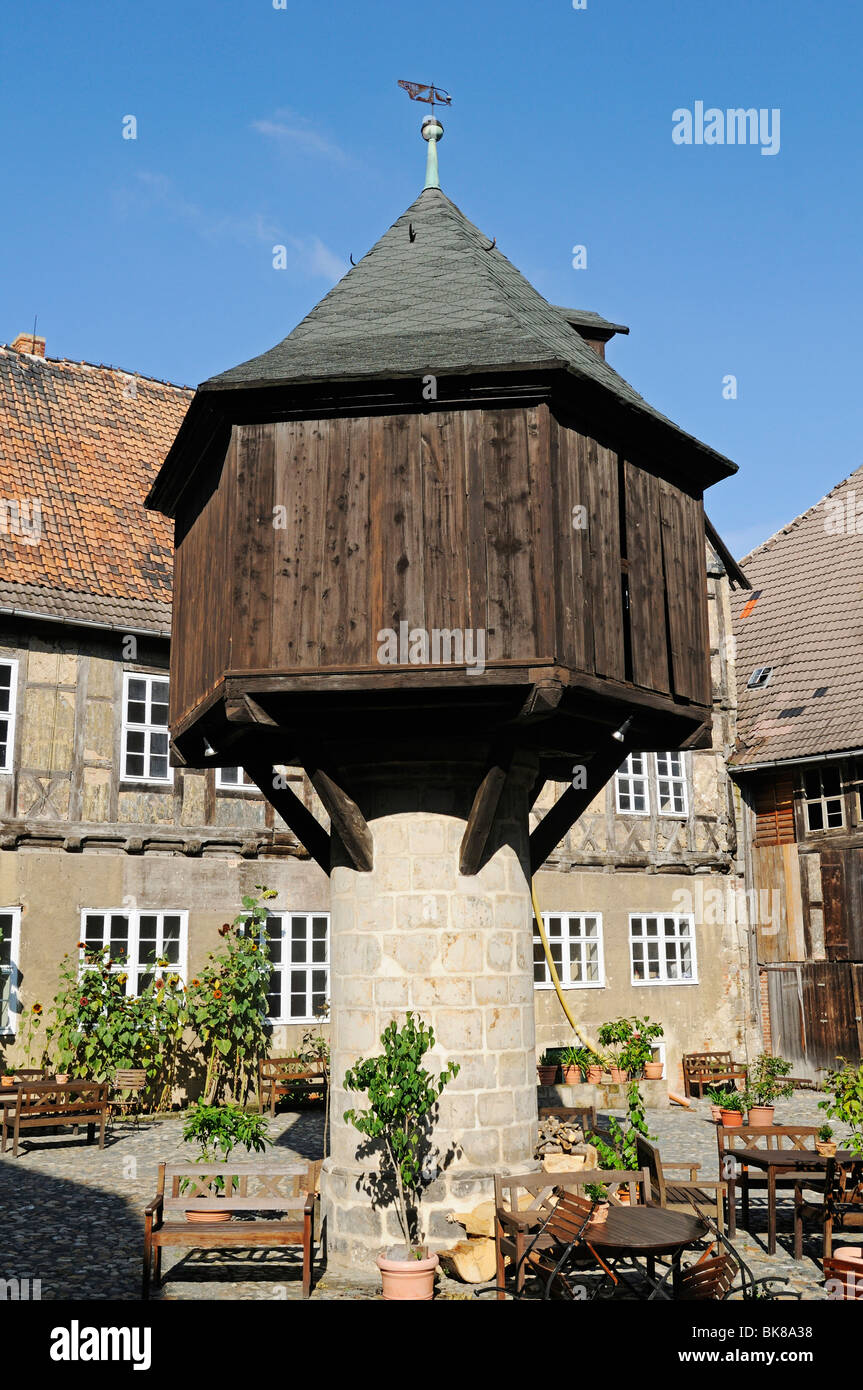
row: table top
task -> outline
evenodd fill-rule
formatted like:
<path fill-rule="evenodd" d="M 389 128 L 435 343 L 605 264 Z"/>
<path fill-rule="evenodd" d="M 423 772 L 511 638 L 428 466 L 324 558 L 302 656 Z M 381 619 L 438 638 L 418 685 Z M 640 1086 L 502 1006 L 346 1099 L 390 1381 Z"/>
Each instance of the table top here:
<path fill-rule="evenodd" d="M 584 1234 L 584 1239 L 592 1246 L 608 1250 L 630 1251 L 635 1253 L 656 1254 L 671 1253 L 701 1239 L 708 1233 L 709 1226 L 697 1216 L 654 1206 L 610 1206 L 607 1221 L 598 1224 L 590 1223 Z"/>
<path fill-rule="evenodd" d="M 743 1163 L 764 1168 L 773 1167 L 788 1168 L 811 1167 L 826 1167 L 829 1158 L 812 1149 L 787 1148 L 783 1149 L 756 1148 L 726 1149 L 726 1153 Z M 838 1150 L 834 1157 L 839 1163 L 851 1163 L 855 1157 L 850 1150 Z"/>

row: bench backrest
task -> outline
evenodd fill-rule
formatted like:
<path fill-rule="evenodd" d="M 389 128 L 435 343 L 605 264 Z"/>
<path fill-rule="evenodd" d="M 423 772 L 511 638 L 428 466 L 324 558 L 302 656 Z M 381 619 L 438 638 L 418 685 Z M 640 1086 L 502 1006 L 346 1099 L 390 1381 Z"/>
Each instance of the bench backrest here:
<path fill-rule="evenodd" d="M 66 1083 L 48 1082 L 31 1082 L 21 1085 L 17 1090 L 16 1113 L 20 1116 L 71 1114 L 99 1114 L 107 1107 L 109 1086 L 105 1083 L 78 1080 Z"/>
<path fill-rule="evenodd" d="M 721 1051 L 693 1054 L 684 1054 L 682 1060 L 684 1073 L 694 1078 L 698 1076 L 708 1076 L 713 1073 L 719 1073 L 733 1069 L 734 1065 L 731 1052 Z"/>
<path fill-rule="evenodd" d="M 259 1059 L 259 1081 L 294 1081 L 311 1078 L 324 1079 L 326 1075 L 326 1063 L 322 1057 L 310 1062 L 297 1057 Z"/>
<path fill-rule="evenodd" d="M 321 1162 L 275 1162 L 268 1160 L 233 1162 L 229 1160 L 218 1163 L 160 1163 L 159 1169 L 158 1192 L 162 1197 L 165 1214 L 197 1210 L 212 1210 L 214 1199 L 219 1199 L 219 1210 L 282 1212 L 301 1211 L 305 1206 L 307 1194 L 316 1190 L 320 1175 Z"/>
<path fill-rule="evenodd" d="M 619 1205 L 617 1194 L 621 1187 L 628 1191 L 631 1204 L 647 1204 L 650 1193 L 650 1178 L 646 1170 L 590 1170 L 582 1169 L 572 1172 L 532 1173 L 510 1176 L 494 1175 L 495 1203 L 496 1210 L 512 1212 L 541 1209 L 546 1204 L 557 1188 L 577 1193 L 588 1184 L 599 1184 L 606 1188 L 609 1201 Z M 520 1205 L 521 1194 L 531 1194 L 532 1199 L 527 1207 Z"/>

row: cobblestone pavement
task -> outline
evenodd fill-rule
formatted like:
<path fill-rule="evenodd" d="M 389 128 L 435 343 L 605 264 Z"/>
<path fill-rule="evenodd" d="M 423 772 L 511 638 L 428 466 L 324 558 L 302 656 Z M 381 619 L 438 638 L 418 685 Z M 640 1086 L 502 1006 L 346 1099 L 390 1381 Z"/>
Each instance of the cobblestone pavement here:
<path fill-rule="evenodd" d="M 158 1162 L 188 1159 L 178 1115 L 143 1121 L 139 1129 L 124 1121 L 114 1122 L 104 1152 L 68 1131 L 29 1134 L 18 1159 L 0 1155 L 0 1278 L 40 1280 L 42 1299 L 133 1300 L 139 1298 L 144 1207 L 155 1193 Z M 165 1283 L 161 1299 L 299 1299 L 300 1251 L 214 1252 L 167 1252 L 164 1257 Z M 752 1233 L 739 1231 L 734 1241 L 757 1277 L 773 1274 L 789 1278 L 788 1293 L 805 1299 L 825 1298 L 818 1262 L 820 1237 L 807 1235 L 803 1261 L 791 1261 L 791 1203 L 780 1200 L 776 1256 L 766 1256 L 766 1200 L 755 1196 L 751 1208 Z M 648 1122 L 666 1161 L 698 1161 L 705 1179 L 717 1177 L 716 1139 L 707 1104 L 695 1101 L 692 1110 L 649 1110 Z M 285 1159 L 321 1157 L 323 1114 L 317 1109 L 278 1115 L 272 1125 L 275 1154 Z M 318 1268 L 314 1299 L 365 1300 L 378 1298 L 378 1281 L 344 1280 Z M 821 1123 L 816 1094 L 799 1092 L 776 1113 L 782 1123 Z M 453 1280 L 440 1279 L 437 1296 L 458 1301 L 474 1297 L 474 1290 Z"/>

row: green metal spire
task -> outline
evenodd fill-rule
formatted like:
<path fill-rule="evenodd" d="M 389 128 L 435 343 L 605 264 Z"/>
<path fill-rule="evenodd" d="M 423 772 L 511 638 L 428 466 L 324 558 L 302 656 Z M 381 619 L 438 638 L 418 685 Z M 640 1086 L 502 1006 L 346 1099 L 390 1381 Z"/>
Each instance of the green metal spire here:
<path fill-rule="evenodd" d="M 424 119 L 421 134 L 428 144 L 426 174 L 424 189 L 435 188 L 440 189 L 437 152 L 437 143 L 442 138 L 444 131 L 436 116 L 432 115 Z"/>

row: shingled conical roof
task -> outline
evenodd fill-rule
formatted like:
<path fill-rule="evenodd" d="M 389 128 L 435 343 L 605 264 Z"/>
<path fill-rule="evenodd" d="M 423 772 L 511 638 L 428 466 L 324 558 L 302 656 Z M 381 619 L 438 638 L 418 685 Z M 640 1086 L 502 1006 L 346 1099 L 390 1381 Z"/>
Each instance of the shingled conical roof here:
<path fill-rule="evenodd" d="M 532 364 L 557 363 L 601 382 L 640 405 L 645 403 L 599 356 L 493 244 L 440 189 L 426 189 L 382 237 L 281 343 L 264 353 L 203 383 L 206 388 L 271 385 L 343 378 L 396 377 L 429 370 L 443 375 Z"/>
<path fill-rule="evenodd" d="M 193 441 L 207 411 L 231 414 L 244 390 L 311 389 L 326 383 L 388 381 L 428 374 L 446 378 L 525 369 L 563 372 L 584 383 L 606 408 L 623 408 L 676 437 L 670 442 L 696 449 L 708 483 L 735 472 L 736 466 L 653 409 L 582 337 L 573 323 L 573 311 L 552 306 L 439 188 L 426 188 L 362 259 L 281 342 L 268 351 L 202 383 L 184 425 L 146 502 L 149 506 L 165 504 L 167 480 Z"/>

